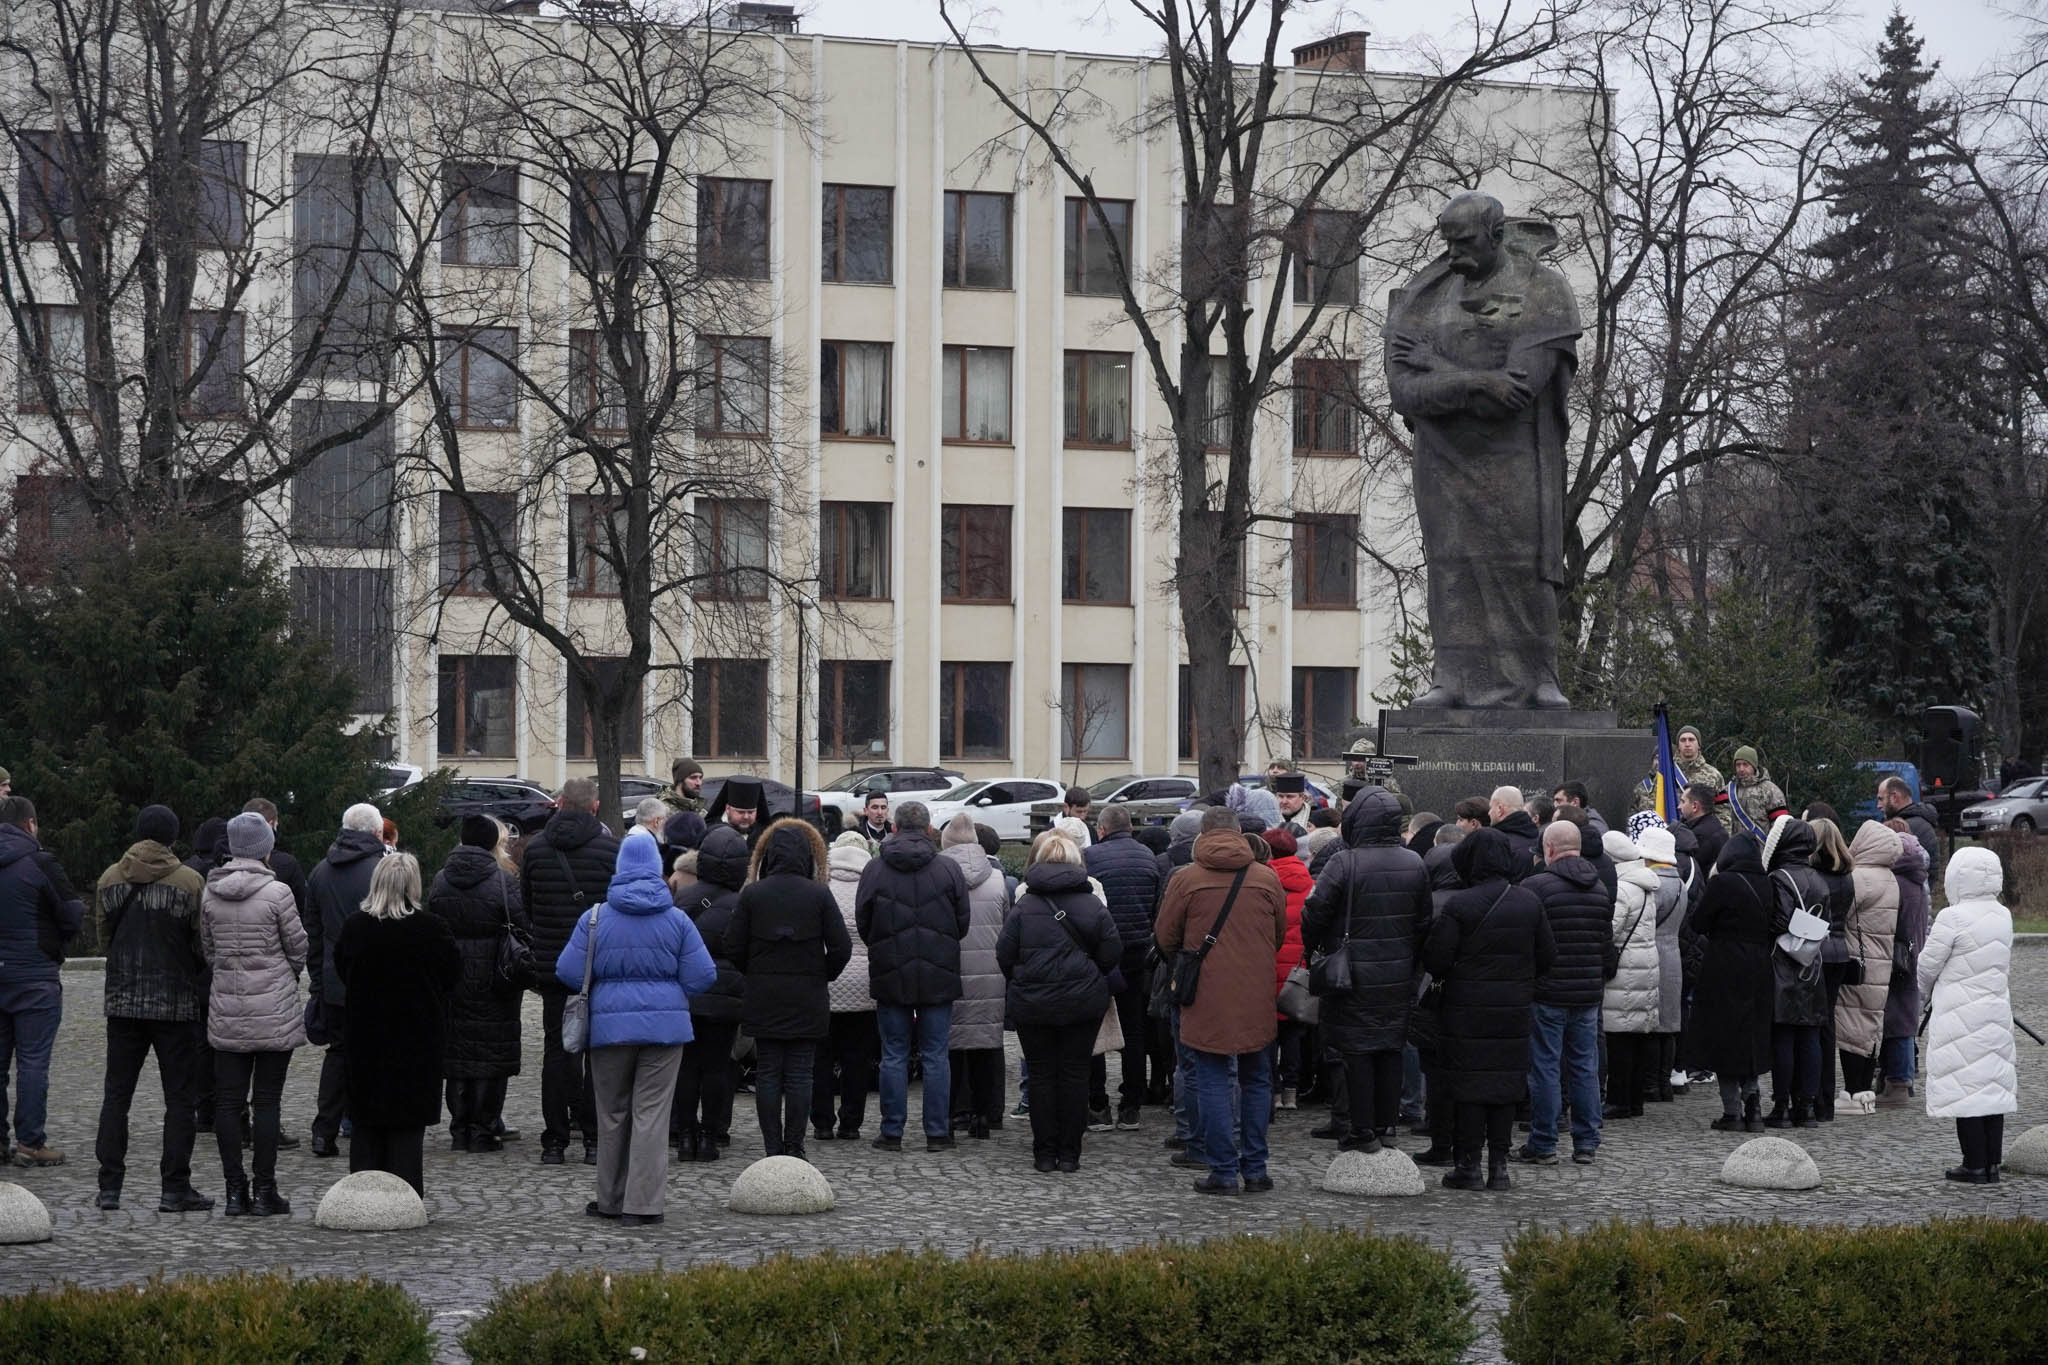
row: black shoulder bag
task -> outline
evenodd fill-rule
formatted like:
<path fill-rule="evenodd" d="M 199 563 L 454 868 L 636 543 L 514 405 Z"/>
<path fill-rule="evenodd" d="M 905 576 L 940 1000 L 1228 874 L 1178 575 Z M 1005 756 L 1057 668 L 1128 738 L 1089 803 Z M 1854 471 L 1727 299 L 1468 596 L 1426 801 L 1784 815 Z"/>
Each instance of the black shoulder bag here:
<path fill-rule="evenodd" d="M 1196 999 L 1203 962 L 1223 932 L 1248 870 L 1248 866 L 1237 871 L 1217 917 L 1204 938 L 1201 948 L 1191 951 L 1184 948 L 1177 952 L 1173 962 L 1169 987 L 1170 997 L 1174 1005 L 1183 1009 L 1192 1006 Z"/>
<path fill-rule="evenodd" d="M 1309 991 L 1316 997 L 1349 994 L 1353 988 L 1352 967 L 1349 951 L 1349 932 L 1357 882 L 1355 877 L 1347 877 L 1344 916 L 1339 943 L 1335 951 L 1323 954 L 1311 965 L 1309 973 Z"/>
<path fill-rule="evenodd" d="M 509 913 L 509 894 L 506 888 L 506 875 L 501 868 L 497 874 L 503 918 L 502 932 L 498 942 L 494 966 L 494 981 L 500 991 L 509 994 L 517 994 L 533 981 L 535 962 L 529 937 L 513 923 Z"/>

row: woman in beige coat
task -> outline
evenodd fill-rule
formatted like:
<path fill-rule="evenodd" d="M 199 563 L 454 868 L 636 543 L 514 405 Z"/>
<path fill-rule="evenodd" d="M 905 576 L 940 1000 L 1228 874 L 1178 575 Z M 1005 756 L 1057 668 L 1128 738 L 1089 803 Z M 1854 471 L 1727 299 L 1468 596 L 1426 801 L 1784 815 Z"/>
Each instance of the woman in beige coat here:
<path fill-rule="evenodd" d="M 1840 1056 L 1843 1096 L 1837 1095 L 1837 1112 L 1870 1113 L 1875 1111 L 1874 1077 L 1877 1057 L 1883 1041 L 1885 1005 L 1892 971 L 1892 947 L 1900 906 L 1899 884 L 1892 870 L 1901 850 L 1900 836 L 1876 821 L 1867 821 L 1858 828 L 1850 847 L 1854 899 L 1844 926 L 1849 953 L 1862 964 L 1862 984 L 1844 985 L 1838 994 L 1835 1012 L 1835 1032 Z"/>
<path fill-rule="evenodd" d="M 278 1192 L 275 1176 L 280 1127 L 280 1100 L 292 1052 L 306 1040 L 297 978 L 308 960 L 308 940 L 291 893 L 266 864 L 275 838 L 267 819 L 256 813 L 242 813 L 228 823 L 229 861 L 209 872 L 202 902 L 202 947 L 211 970 L 207 1033 L 215 1064 L 215 1133 L 226 1181 L 225 1216 L 288 1214 L 291 1206 Z M 253 1089 L 254 1193 L 242 1165 L 242 1114 Z"/>

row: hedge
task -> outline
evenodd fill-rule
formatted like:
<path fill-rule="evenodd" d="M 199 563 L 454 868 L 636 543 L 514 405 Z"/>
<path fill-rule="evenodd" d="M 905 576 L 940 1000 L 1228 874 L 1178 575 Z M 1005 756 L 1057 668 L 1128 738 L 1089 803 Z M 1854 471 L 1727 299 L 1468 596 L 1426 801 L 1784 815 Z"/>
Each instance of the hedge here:
<path fill-rule="evenodd" d="M 1852 1228 L 1741 1224 L 1678 1227 L 1613 1223 L 1576 1233 L 1525 1231 L 1509 1246 L 1501 1277 L 1509 1305 L 1498 1326 L 1505 1356 L 1520 1365 L 1560 1362 L 1800 1362 L 1970 1362 L 1974 1365 L 2048 1360 L 2048 1225 L 2034 1220 L 1957 1219 L 1914 1225 Z"/>
<path fill-rule="evenodd" d="M 745 1267 L 710 1264 L 678 1272 L 558 1273 L 545 1281 L 504 1289 L 462 1340 L 476 1365 L 536 1365 L 633 1359 L 779 1365 L 801 1360 L 923 1365 L 936 1361 L 1093 1365 L 1127 1362 L 1238 1365 L 1342 1361 L 1394 1365 L 1457 1362 L 1474 1338 L 1471 1285 L 1445 1254 L 1412 1241 L 1377 1238 L 1352 1231 L 1306 1229 L 1274 1237 L 1242 1237 L 1199 1244 L 955 1258 L 931 1251 L 773 1258 Z"/>
<path fill-rule="evenodd" d="M 396 1285 L 364 1279 L 300 1279 L 274 1274 L 235 1274 L 217 1279 L 152 1280 L 143 1285 L 109 1289 L 64 1288 L 0 1300 L 0 1361 L 58 1365 L 158 1365 L 190 1361 L 246 1363 L 289 1361 L 302 1365 L 404 1365 L 433 1360 L 433 1341 L 425 1312 Z"/>

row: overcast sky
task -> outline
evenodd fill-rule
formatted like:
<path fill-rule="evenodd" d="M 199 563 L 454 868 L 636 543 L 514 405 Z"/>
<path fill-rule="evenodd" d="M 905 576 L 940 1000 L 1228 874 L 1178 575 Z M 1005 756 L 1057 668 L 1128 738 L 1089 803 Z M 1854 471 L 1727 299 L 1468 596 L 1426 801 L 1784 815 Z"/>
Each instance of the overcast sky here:
<path fill-rule="evenodd" d="M 1150 48 L 1148 25 L 1132 17 L 1129 0 L 967 0 L 955 12 L 976 14 L 975 37 L 1010 46 L 1137 55 Z M 1940 61 L 1945 76 L 1962 81 L 2014 50 L 2023 25 L 2009 16 L 2012 6 L 2025 0 L 1901 0 L 1899 7 L 1912 17 L 1929 56 Z M 1321 4 L 1305 8 L 1294 41 L 1307 42 L 1337 28 L 1366 28 L 1380 41 L 1448 37 L 1463 8 L 1436 0 L 1346 0 L 1345 5 Z M 804 31 L 814 33 L 919 40 L 945 40 L 936 0 L 805 0 Z M 1891 0 L 1845 0 L 1833 57 L 1851 66 L 1866 65 L 1892 6 Z"/>

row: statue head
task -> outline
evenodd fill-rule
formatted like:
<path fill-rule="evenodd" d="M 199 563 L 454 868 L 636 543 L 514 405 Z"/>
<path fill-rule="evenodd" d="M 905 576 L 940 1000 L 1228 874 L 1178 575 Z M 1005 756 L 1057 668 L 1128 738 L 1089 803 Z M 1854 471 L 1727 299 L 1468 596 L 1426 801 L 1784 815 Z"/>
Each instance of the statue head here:
<path fill-rule="evenodd" d="M 1505 226 L 1505 214 L 1501 202 L 1489 195 L 1469 191 L 1453 197 L 1437 217 L 1438 230 L 1445 243 L 1449 270 L 1468 278 L 1482 279 L 1491 274 L 1500 258 Z"/>

